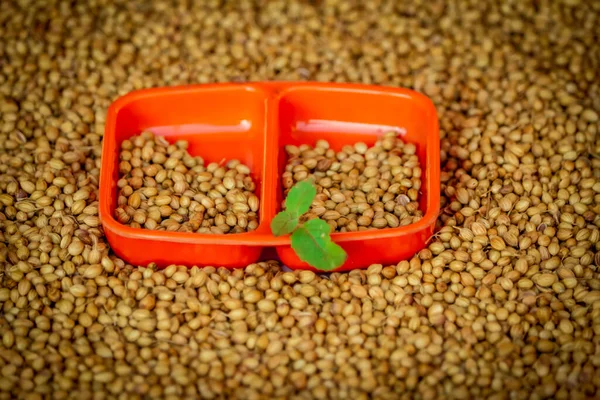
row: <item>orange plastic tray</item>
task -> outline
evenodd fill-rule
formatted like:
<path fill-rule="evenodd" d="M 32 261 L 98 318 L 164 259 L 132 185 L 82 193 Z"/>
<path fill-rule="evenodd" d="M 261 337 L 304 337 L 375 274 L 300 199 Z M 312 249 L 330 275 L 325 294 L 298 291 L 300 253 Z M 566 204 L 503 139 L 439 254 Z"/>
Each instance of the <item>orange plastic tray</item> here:
<path fill-rule="evenodd" d="M 404 140 L 417 145 L 417 153 L 423 169 L 420 204 L 425 216 L 417 223 L 402 227 L 360 232 L 332 233 L 331 238 L 348 252 L 348 261 L 337 271 L 368 267 L 372 263 L 395 263 L 420 251 L 433 232 L 439 210 L 440 194 L 440 159 L 438 121 L 433 103 L 425 95 L 405 89 L 364 85 L 302 82 L 263 82 L 259 83 L 232 83 L 159 88 L 136 91 L 117 99 L 108 110 L 103 146 L 99 202 L 101 222 L 109 243 L 116 254 L 135 266 L 155 262 L 161 267 L 171 264 L 207 266 L 242 267 L 259 260 L 263 251 L 274 248 L 283 263 L 293 269 L 313 269 L 297 257 L 291 247 L 289 237 L 274 237 L 270 230 L 270 222 L 280 209 L 283 198 L 280 176 L 286 162 L 284 147 L 289 144 L 314 144 L 319 139 L 326 139 L 336 152 L 346 145 L 362 141 L 371 146 L 385 131 L 394 130 L 400 132 Z M 147 129 L 170 140 L 188 140 L 191 155 L 200 155 L 208 162 L 219 162 L 225 159 L 239 159 L 251 168 L 261 202 L 259 212 L 259 228 L 249 233 L 219 235 L 157 231 L 127 227 L 117 222 L 113 216 L 117 198 L 118 154 L 121 142 Z"/>

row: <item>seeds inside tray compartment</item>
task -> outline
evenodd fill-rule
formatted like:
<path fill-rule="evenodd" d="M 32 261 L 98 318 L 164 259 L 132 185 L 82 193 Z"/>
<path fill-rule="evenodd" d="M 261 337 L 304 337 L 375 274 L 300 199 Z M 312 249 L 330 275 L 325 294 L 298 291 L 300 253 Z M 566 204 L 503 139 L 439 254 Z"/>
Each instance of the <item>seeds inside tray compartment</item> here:
<path fill-rule="evenodd" d="M 255 193 L 256 185 L 251 176 L 249 167 L 236 160 L 224 160 L 220 163 L 213 162 L 206 164 L 201 156 L 192 156 L 187 152 L 188 144 L 184 139 L 171 144 L 164 137 L 155 135 L 149 131 L 145 131 L 122 142 L 119 155 L 118 205 L 115 211 L 115 218 L 121 223 L 132 227 L 154 230 L 216 234 L 241 233 L 255 230 L 258 226 L 259 199 Z"/>
<path fill-rule="evenodd" d="M 323 219 L 337 232 L 350 232 L 391 228 L 408 225 L 419 221 L 423 215 L 419 207 L 422 169 L 413 144 L 404 142 L 395 131 L 384 134 L 371 148 L 362 142 L 344 146 L 339 152 L 335 152 L 326 140 L 318 140 L 314 147 L 307 144 L 298 146 L 290 145 L 285 147 L 288 160 L 282 176 L 282 183 L 284 190 L 284 198 L 295 183 L 307 179 L 314 180 L 318 193 L 309 211 L 302 217 L 306 220 L 317 218 Z"/>

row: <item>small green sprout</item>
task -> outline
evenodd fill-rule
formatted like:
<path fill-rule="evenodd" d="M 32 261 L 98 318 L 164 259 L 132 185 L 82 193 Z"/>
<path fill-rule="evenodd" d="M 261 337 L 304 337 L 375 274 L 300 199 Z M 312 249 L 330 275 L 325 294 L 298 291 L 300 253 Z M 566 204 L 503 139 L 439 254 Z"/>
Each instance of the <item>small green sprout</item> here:
<path fill-rule="evenodd" d="M 302 181 L 293 186 L 285 199 L 285 209 L 276 215 L 271 224 L 272 233 L 276 236 L 283 236 L 291 233 L 291 245 L 295 252 L 301 260 L 319 270 L 328 271 L 338 268 L 346 261 L 347 255 L 343 249 L 332 241 L 330 236 L 331 228 L 326 222 L 320 219 L 312 219 L 300 224 L 300 217 L 308 211 L 317 193 L 315 186 L 309 181 Z"/>

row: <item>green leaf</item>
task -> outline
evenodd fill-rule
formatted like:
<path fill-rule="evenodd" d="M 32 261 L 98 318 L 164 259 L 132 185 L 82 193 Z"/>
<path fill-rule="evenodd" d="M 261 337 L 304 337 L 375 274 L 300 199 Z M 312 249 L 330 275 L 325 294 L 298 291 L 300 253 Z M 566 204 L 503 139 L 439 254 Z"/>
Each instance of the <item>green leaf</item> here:
<path fill-rule="evenodd" d="M 286 210 L 295 216 L 300 216 L 308 211 L 317 193 L 316 188 L 311 181 L 305 180 L 298 183 L 292 187 L 287 196 L 285 202 Z"/>
<path fill-rule="evenodd" d="M 341 247 L 331 241 L 330 232 L 330 227 L 325 221 L 318 219 L 313 219 L 308 221 L 293 232 L 291 239 L 291 245 L 295 252 L 302 261 L 307 263 L 317 269 L 326 271 L 335 269 L 343 265 L 347 258 L 347 255 Z"/>
<path fill-rule="evenodd" d="M 276 215 L 271 222 L 271 229 L 274 236 L 282 236 L 291 233 L 297 227 L 299 222 L 299 218 L 288 211 L 284 210 Z"/>

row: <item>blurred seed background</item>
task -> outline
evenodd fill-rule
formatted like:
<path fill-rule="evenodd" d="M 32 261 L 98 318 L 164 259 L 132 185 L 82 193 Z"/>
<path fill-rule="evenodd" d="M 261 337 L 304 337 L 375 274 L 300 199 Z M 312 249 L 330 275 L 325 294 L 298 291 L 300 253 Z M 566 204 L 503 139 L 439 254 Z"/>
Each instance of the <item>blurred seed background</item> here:
<path fill-rule="evenodd" d="M 0 15 L 0 399 L 143 399 L 147 398 L 332 399 L 593 399 L 600 389 L 600 123 L 600 1 L 570 0 L 435 0 L 209 1 L 81 1 L 1 0 Z M 411 259 L 391 266 L 373 265 L 367 270 L 321 277 L 309 272 L 283 272 L 275 261 L 237 269 L 169 267 L 165 270 L 128 265 L 111 254 L 98 222 L 97 191 L 103 127 L 107 107 L 118 96 L 135 89 L 168 85 L 270 79 L 358 82 L 409 87 L 431 96 L 439 112 L 442 155 L 442 210 L 438 232 L 426 249 Z"/>

